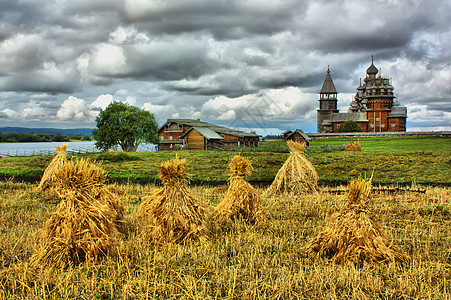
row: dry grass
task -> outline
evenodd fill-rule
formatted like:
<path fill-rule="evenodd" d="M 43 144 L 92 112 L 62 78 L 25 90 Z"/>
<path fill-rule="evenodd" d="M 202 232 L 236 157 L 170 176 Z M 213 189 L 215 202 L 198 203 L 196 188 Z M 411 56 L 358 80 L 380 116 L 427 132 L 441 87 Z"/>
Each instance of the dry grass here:
<path fill-rule="evenodd" d="M 55 211 L 45 223 L 40 233 L 40 242 L 34 254 L 31 258 L 32 266 L 37 267 L 43 267 L 47 266 L 59 268 L 74 265 L 90 260 L 96 260 L 108 254 L 115 254 L 120 243 L 117 223 L 123 221 L 124 209 L 119 199 L 106 188 L 103 181 L 104 170 L 99 167 L 85 160 L 79 160 L 75 162 L 68 162 L 62 167 L 54 171 L 53 178 L 54 189 L 61 200 Z"/>
<path fill-rule="evenodd" d="M 357 142 L 350 142 L 346 144 L 345 151 L 361 151 L 361 147 L 359 143 Z"/>
<path fill-rule="evenodd" d="M 305 143 L 302 144 L 291 140 L 287 142 L 290 149 L 290 155 L 278 172 L 273 182 L 264 195 L 267 196 L 278 194 L 289 193 L 295 194 L 304 193 L 310 193 L 318 190 L 318 176 L 314 167 L 303 154 L 303 150 L 305 146 Z"/>
<path fill-rule="evenodd" d="M 313 239 L 307 247 L 308 251 L 316 256 L 331 258 L 333 262 L 342 263 L 348 263 L 361 264 L 366 261 L 371 262 L 377 262 L 402 261 L 406 259 L 385 235 L 378 223 L 374 221 L 367 205 L 371 195 L 371 179 L 367 181 L 361 178 L 350 182 L 348 189 L 347 201 L 340 211 L 332 215 L 326 228 Z"/>
<path fill-rule="evenodd" d="M 396 243 L 401 251 L 412 258 L 401 266 L 395 263 L 377 264 L 364 263 L 360 266 L 332 263 L 328 260 L 310 258 L 302 249 L 327 223 L 330 216 L 340 210 L 347 200 L 345 195 L 336 194 L 332 188 L 321 188 L 318 193 L 300 196 L 282 195 L 271 198 L 261 198 L 265 211 L 265 219 L 253 225 L 237 222 L 236 231 L 219 234 L 213 239 L 151 247 L 140 239 L 140 232 L 135 215 L 143 196 L 160 188 L 155 186 L 126 185 L 118 187 L 125 192 L 122 198 L 126 211 L 126 230 L 122 236 L 123 247 L 117 256 L 108 257 L 98 262 L 89 262 L 64 270 L 37 270 L 30 268 L 28 261 L 33 252 L 37 232 L 58 204 L 44 201 L 40 193 L 34 193 L 35 185 L 0 182 L 0 299 L 423 299 L 450 299 L 451 264 L 451 188 L 427 188 L 425 194 L 406 191 L 374 194 L 371 202 L 367 203 L 374 219 Z M 208 187 L 193 187 L 190 192 L 210 207 L 215 207 L 224 198 L 226 191 Z"/>
<path fill-rule="evenodd" d="M 212 219 L 220 223 L 227 223 L 228 221 L 232 221 L 238 218 L 241 218 L 246 221 L 255 222 L 260 215 L 261 217 L 260 194 L 244 177 L 251 174 L 251 160 L 239 156 L 234 156 L 229 163 L 230 171 L 229 187 L 223 200 L 216 208 L 213 214 Z"/>
<path fill-rule="evenodd" d="M 139 216 L 142 229 L 147 240 L 156 244 L 162 244 L 176 242 L 182 242 L 188 239 L 197 239 L 206 233 L 206 228 L 205 224 L 206 216 L 206 208 L 204 204 L 193 196 L 186 185 L 186 160 L 177 158 L 162 163 L 159 169 L 160 173 L 160 179 L 164 186 L 149 195 L 141 204 L 139 208 Z"/>
<path fill-rule="evenodd" d="M 56 146 L 57 152 L 56 156 L 55 156 L 45 170 L 42 177 L 40 182 L 37 188 L 37 191 L 40 191 L 51 190 L 53 186 L 53 176 L 54 172 L 62 167 L 67 163 L 66 152 L 67 148 L 67 144 L 64 144 L 60 146 Z"/>

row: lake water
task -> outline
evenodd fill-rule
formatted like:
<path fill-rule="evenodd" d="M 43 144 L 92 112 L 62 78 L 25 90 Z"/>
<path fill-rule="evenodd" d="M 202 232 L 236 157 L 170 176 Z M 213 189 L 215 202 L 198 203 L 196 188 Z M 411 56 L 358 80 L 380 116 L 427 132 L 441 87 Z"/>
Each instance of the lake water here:
<path fill-rule="evenodd" d="M 67 153 L 85 153 L 100 152 L 100 150 L 95 147 L 95 141 L 87 141 L 85 142 L 52 142 L 30 143 L 0 143 L 0 157 L 11 156 L 20 156 L 41 155 L 56 154 L 56 146 L 58 145 L 68 144 Z M 137 152 L 151 151 L 155 151 L 155 145 L 151 144 L 141 144 L 138 148 Z"/>

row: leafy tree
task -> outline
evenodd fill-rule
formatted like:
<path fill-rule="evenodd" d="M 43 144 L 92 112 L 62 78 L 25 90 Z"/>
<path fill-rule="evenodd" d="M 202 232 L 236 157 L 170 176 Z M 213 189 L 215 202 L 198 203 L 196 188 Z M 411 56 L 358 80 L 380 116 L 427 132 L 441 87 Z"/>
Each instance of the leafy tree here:
<path fill-rule="evenodd" d="M 360 126 L 354 121 L 353 120 L 349 120 L 347 121 L 346 121 L 339 127 L 338 131 L 339 133 L 352 132 L 361 132 L 362 130 Z"/>
<path fill-rule="evenodd" d="M 69 136 L 60 134 L 61 133 L 56 133 L 53 137 L 53 141 L 58 142 L 66 142 L 70 141 L 70 140 Z"/>
<path fill-rule="evenodd" d="M 92 131 L 97 147 L 105 151 L 114 146 L 119 145 L 123 151 L 135 151 L 142 142 L 154 143 L 158 142 L 157 136 L 158 126 L 153 114 L 149 112 L 122 102 L 112 102 L 106 109 L 101 111 L 98 117 L 96 118 L 97 128 Z"/>

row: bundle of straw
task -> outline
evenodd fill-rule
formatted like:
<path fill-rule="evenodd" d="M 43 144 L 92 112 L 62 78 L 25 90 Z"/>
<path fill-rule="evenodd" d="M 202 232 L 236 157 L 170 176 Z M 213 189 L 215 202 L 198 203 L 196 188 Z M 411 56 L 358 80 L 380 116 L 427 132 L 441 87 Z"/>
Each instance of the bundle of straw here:
<path fill-rule="evenodd" d="M 216 208 L 212 217 L 220 219 L 225 218 L 231 220 L 238 218 L 242 218 L 251 222 L 254 222 L 261 213 L 260 196 L 256 189 L 245 179 L 245 176 L 251 174 L 251 160 L 235 155 L 229 163 L 230 171 L 229 187 L 224 199 Z"/>
<path fill-rule="evenodd" d="M 117 222 L 123 217 L 124 210 L 118 198 L 108 191 L 104 184 L 103 169 L 85 160 L 79 160 L 75 162 L 67 162 L 65 166 L 55 171 L 53 175 L 55 191 L 61 199 L 55 211 L 46 222 L 40 233 L 40 241 L 39 246 L 32 257 L 32 265 L 37 267 L 48 266 L 59 268 L 78 264 L 87 260 L 97 259 L 108 254 L 114 254 L 119 244 L 119 235 Z"/>
<path fill-rule="evenodd" d="M 350 142 L 346 145 L 345 150 L 346 151 L 361 151 L 361 147 L 359 143 L 357 142 Z"/>
<path fill-rule="evenodd" d="M 40 183 L 37 188 L 37 191 L 42 191 L 50 189 L 53 187 L 53 179 L 52 177 L 54 172 L 62 167 L 67 163 L 66 152 L 67 148 L 67 144 L 64 144 L 60 146 L 56 146 L 57 152 L 56 156 L 53 159 L 50 163 L 45 170 L 41 179 Z"/>
<path fill-rule="evenodd" d="M 144 232 L 144 236 L 152 242 L 158 244 L 177 242 L 182 242 L 188 239 L 196 239 L 205 234 L 206 230 L 205 222 L 206 218 L 206 207 L 191 194 L 186 184 L 186 159 L 179 159 L 176 155 L 176 158 L 165 162 L 161 164 L 159 169 L 161 182 L 163 183 L 163 187 L 154 192 L 141 203 L 138 214 L 139 219 Z"/>
<path fill-rule="evenodd" d="M 316 256 L 331 258 L 334 262 L 341 263 L 349 262 L 360 265 L 365 261 L 371 262 L 402 261 L 407 258 L 392 244 L 388 240 L 377 223 L 372 218 L 366 206 L 367 201 L 370 199 L 371 189 L 371 180 L 359 179 L 350 182 L 347 195 L 347 202 L 341 210 L 331 216 L 329 223 L 323 231 L 308 244 L 307 248 L 307 252 Z"/>
<path fill-rule="evenodd" d="M 310 193 L 318 190 L 317 181 L 318 183 L 318 176 L 314 167 L 307 159 L 302 152 L 306 144 L 304 143 L 295 142 L 289 139 L 288 144 L 291 151 L 290 155 L 278 172 L 272 184 L 264 194 L 268 196 L 280 193 Z"/>

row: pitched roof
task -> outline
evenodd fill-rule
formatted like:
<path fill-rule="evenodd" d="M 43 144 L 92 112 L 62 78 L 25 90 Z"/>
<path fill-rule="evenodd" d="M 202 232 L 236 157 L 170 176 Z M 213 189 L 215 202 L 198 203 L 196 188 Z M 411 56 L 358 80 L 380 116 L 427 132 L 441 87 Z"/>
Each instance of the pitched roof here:
<path fill-rule="evenodd" d="M 224 139 L 223 137 L 219 135 L 214 131 L 207 127 L 199 127 L 195 126 L 191 128 L 181 136 L 180 137 L 180 138 L 184 138 L 190 131 L 195 130 L 203 136 L 208 140 L 213 139 Z"/>
<path fill-rule="evenodd" d="M 393 107 L 391 110 L 391 112 L 388 117 L 407 117 L 407 108 L 405 107 Z"/>
<path fill-rule="evenodd" d="M 358 112 L 354 113 L 332 113 L 330 118 L 329 119 L 330 122 L 342 122 L 352 120 L 352 121 L 361 122 L 368 122 L 367 118 L 366 117 L 366 113 L 364 112 Z"/>
<path fill-rule="evenodd" d="M 306 141 L 310 141 L 311 140 L 308 135 L 301 130 L 300 129 L 296 129 L 296 130 L 287 136 L 286 139 L 290 138 L 294 133 L 297 133 L 301 135 Z"/>
<path fill-rule="evenodd" d="M 329 68 L 328 68 L 325 80 L 321 89 L 320 94 L 334 93 L 338 93 L 337 92 L 332 79 L 330 75 L 330 71 Z"/>
<path fill-rule="evenodd" d="M 159 131 L 167 124 L 172 122 L 189 126 L 196 127 L 196 130 L 200 133 L 197 129 L 202 128 L 208 128 L 213 131 L 217 133 L 221 133 L 239 137 L 259 137 L 259 135 L 251 133 L 247 133 L 242 131 L 226 128 L 221 126 L 215 125 L 205 122 L 199 120 L 185 119 L 169 119 L 160 127 Z"/>

